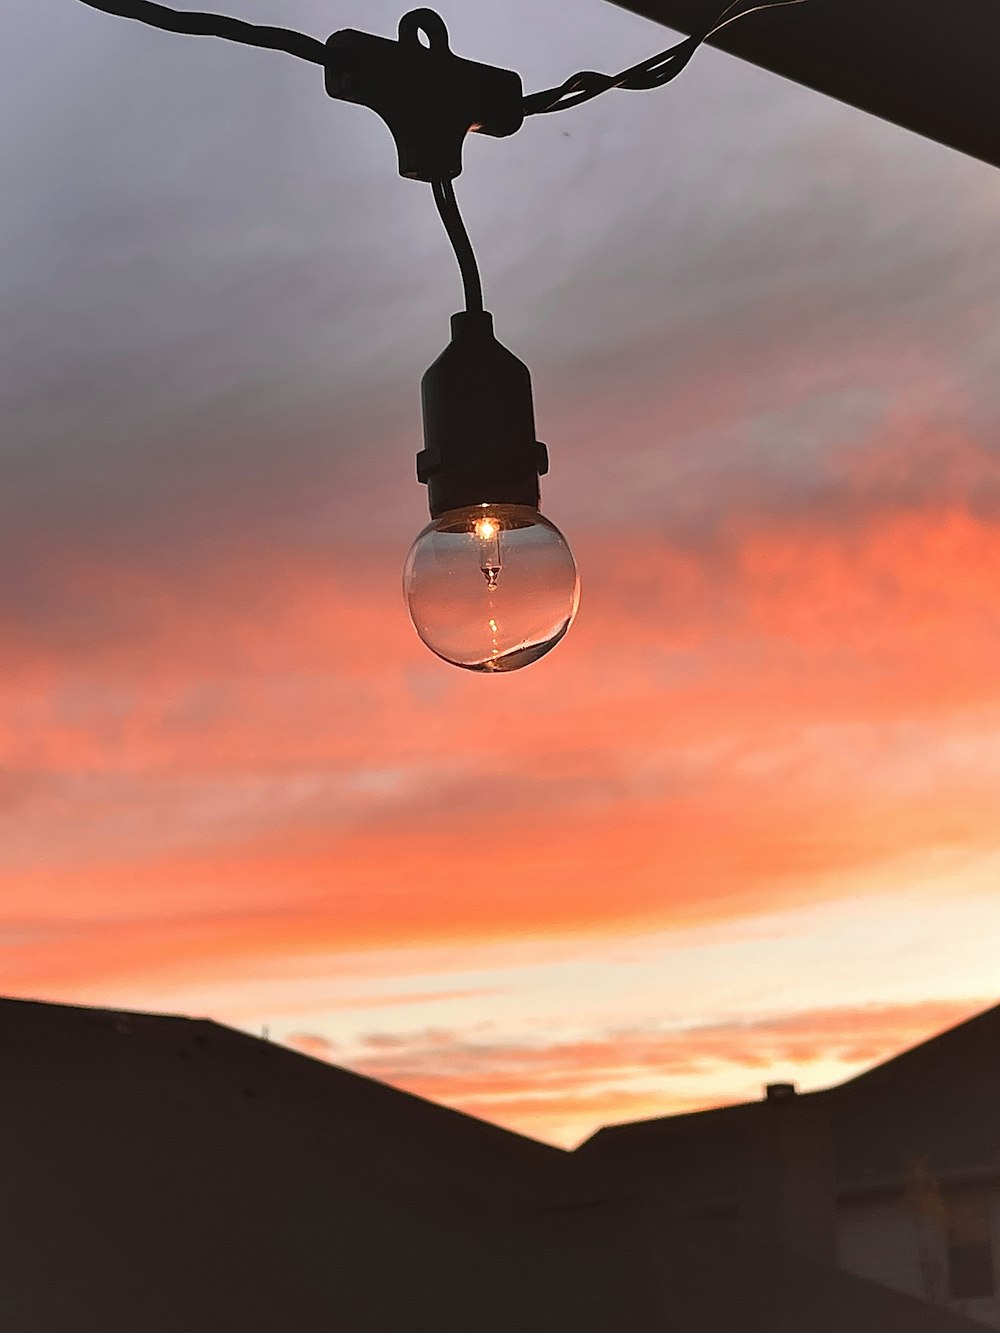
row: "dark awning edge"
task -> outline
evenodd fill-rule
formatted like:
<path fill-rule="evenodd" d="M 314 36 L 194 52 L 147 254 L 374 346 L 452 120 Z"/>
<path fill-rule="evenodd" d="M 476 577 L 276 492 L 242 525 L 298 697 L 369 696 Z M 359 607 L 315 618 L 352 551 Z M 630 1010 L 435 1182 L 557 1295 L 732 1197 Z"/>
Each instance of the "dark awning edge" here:
<path fill-rule="evenodd" d="M 1000 48 L 1000 4 L 995 0 L 951 0 L 947 7 L 924 0 L 809 0 L 806 4 L 754 14 L 724 29 L 710 45 L 864 111 L 995 166 L 1000 166 L 1000 101 L 996 73 L 996 53 Z M 713 0 L 611 0 L 620 6 L 687 35 L 704 23 Z"/>

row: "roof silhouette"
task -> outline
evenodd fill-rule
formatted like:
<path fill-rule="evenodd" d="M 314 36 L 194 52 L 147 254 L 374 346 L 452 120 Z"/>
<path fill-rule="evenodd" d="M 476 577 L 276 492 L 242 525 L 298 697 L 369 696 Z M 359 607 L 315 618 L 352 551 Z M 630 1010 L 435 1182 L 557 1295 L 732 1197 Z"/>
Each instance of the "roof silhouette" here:
<path fill-rule="evenodd" d="M 838 1177 L 844 1185 L 871 1185 L 896 1178 L 913 1162 L 922 1158 L 942 1180 L 1000 1166 L 1000 1006 L 995 1006 L 826 1092 L 834 1125 Z"/>
<path fill-rule="evenodd" d="M 651 1204 L 593 1185 L 579 1158 L 291 1051 L 204 1020 L 1 1000 L 0 1019 L 0 1328 L 5 1333 L 446 1333 L 796 1333 L 969 1333 L 977 1326 L 865 1282 L 749 1243 L 676 1226 Z"/>
<path fill-rule="evenodd" d="M 1000 1165 L 1000 1004 L 970 1018 L 835 1086 L 795 1096 L 796 1105 L 822 1105 L 832 1118 L 836 1177 L 841 1188 L 896 1181 L 915 1159 L 924 1158 L 942 1178 Z M 576 1150 L 603 1156 L 637 1152 L 645 1144 L 650 1152 L 667 1150 L 670 1145 L 714 1143 L 727 1135 L 737 1141 L 744 1128 L 775 1113 L 773 1105 L 763 1098 L 753 1102 L 602 1127 Z"/>

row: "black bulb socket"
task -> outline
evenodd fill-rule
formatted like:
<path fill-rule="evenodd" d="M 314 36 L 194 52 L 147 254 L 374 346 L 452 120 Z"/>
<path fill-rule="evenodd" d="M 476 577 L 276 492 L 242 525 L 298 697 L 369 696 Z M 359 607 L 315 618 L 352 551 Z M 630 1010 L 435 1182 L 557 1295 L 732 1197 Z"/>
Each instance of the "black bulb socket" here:
<path fill-rule="evenodd" d="M 494 337 L 492 314 L 482 311 L 458 313 L 451 317 L 452 340 L 423 376 L 421 386 L 425 448 L 417 456 L 417 479 L 427 486 L 431 519 L 456 509 L 483 504 L 519 505 L 537 509 L 540 501 L 539 477 L 548 471 L 547 447 L 536 439 L 531 380 L 527 367 Z"/>

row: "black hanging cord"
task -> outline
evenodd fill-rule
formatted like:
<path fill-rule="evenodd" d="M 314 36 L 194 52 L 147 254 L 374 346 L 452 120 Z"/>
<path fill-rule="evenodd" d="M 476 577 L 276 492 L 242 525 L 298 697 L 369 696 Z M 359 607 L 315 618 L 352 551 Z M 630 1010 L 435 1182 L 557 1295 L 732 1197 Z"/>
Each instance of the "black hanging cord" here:
<path fill-rule="evenodd" d="M 798 0 L 732 0 L 710 25 L 666 50 L 612 77 L 592 71 L 579 72 L 559 86 L 524 97 L 524 116 L 570 109 L 613 88 L 643 90 L 662 86 L 676 77 L 686 66 L 698 48 L 728 24 L 758 11 L 807 2 Z M 195 35 L 215 36 L 251 46 L 280 50 L 323 67 L 328 63 L 327 44 L 308 36 L 282 28 L 254 25 L 240 20 L 205 13 L 176 11 L 150 0 L 81 0 L 91 8 L 116 16 L 134 19 L 166 31 Z"/>
<path fill-rule="evenodd" d="M 320 66 L 326 65 L 327 51 L 323 42 L 305 35 L 281 28 L 255 25 L 227 17 L 195 12 L 179 12 L 148 0 L 81 0 L 90 7 L 115 16 L 134 19 L 163 30 L 192 35 L 214 36 L 257 47 L 280 50 Z"/>
<path fill-rule="evenodd" d="M 464 287 L 466 310 L 472 312 L 481 312 L 484 308 L 481 278 L 473 247 L 459 209 L 452 180 L 434 180 L 432 189 L 439 214 L 455 253 Z"/>
<path fill-rule="evenodd" d="M 550 113 L 581 104 L 612 88 L 648 89 L 664 85 L 678 75 L 703 43 L 730 23 L 757 11 L 806 2 L 802 0 L 731 0 L 724 10 L 706 27 L 672 47 L 612 77 L 588 70 L 574 75 L 558 87 L 530 95 L 523 100 L 523 115 Z M 327 69 L 328 82 L 330 75 L 330 44 L 283 28 L 254 25 L 240 20 L 205 13 L 176 11 L 150 0 L 81 0 L 91 8 L 115 16 L 134 19 L 159 29 L 192 35 L 213 36 L 256 47 L 281 50 Z M 467 312 L 483 311 L 482 283 L 475 254 L 458 206 L 451 178 L 443 177 L 432 181 L 435 203 L 457 259 L 463 283 Z M 400 41 L 406 21 L 419 20 L 418 28 L 430 19 L 444 31 L 444 47 L 447 51 L 447 33 L 439 17 L 431 11 L 418 10 L 404 18 L 400 31 Z M 362 38 L 367 42 L 380 42 L 384 39 Z"/>
<path fill-rule="evenodd" d="M 644 90 L 662 86 L 680 74 L 700 46 L 728 24 L 756 12 L 806 2 L 801 0 L 732 0 L 710 25 L 666 50 L 614 76 L 588 71 L 578 73 L 559 86 L 527 96 L 524 101 L 524 116 L 570 109 L 613 88 Z"/>

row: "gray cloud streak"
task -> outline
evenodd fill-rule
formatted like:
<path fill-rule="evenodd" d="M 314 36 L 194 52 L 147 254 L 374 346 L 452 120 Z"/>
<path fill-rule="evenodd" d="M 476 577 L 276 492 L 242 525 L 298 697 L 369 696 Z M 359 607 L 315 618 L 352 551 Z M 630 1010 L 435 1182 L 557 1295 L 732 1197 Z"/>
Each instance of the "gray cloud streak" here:
<path fill-rule="evenodd" d="M 90 12 L 73 0 L 14 0 L 0 130 L 0 406 L 4 421 L 0 517 L 29 565 L 54 537 L 142 560 L 156 543 L 196 542 L 221 528 L 283 537 L 333 524 L 363 535 L 372 504 L 392 522 L 419 522 L 424 500 L 411 475 L 418 431 L 417 378 L 444 341 L 459 285 L 426 190 L 395 177 L 392 143 L 373 114 L 326 100 L 319 71 L 280 55 L 162 33 Z M 931 366 L 973 424 L 987 430 L 998 418 L 993 372 L 1000 337 L 985 316 L 1000 288 L 1000 260 L 993 242 L 1000 178 L 986 168 L 708 51 L 668 91 L 609 95 L 582 109 L 530 123 L 512 142 L 471 141 L 461 188 L 502 335 L 535 369 L 540 421 L 557 460 L 551 494 L 586 523 L 627 515 L 636 495 L 670 492 L 687 448 L 724 476 L 750 468 L 792 504 L 823 478 L 827 450 L 875 428 L 895 395 L 921 393 L 912 371 Z M 669 34 L 597 0 L 554 0 L 542 11 L 524 1 L 445 9 L 457 50 L 520 67 L 530 88 L 585 66 L 615 66 L 666 43 Z M 722 349 L 734 394 L 733 419 L 656 448 L 657 418 L 691 377 L 709 385 Z M 396 7 L 298 1 L 276 17 L 315 36 L 340 25 L 393 32 Z M 585 421 L 618 418 L 621 491 L 596 485 Z M 239 15 L 260 22 L 277 16 L 268 0 L 244 0 Z M 742 345 L 758 385 L 752 395 L 732 363 Z M 852 368 L 830 382 L 830 364 Z"/>

